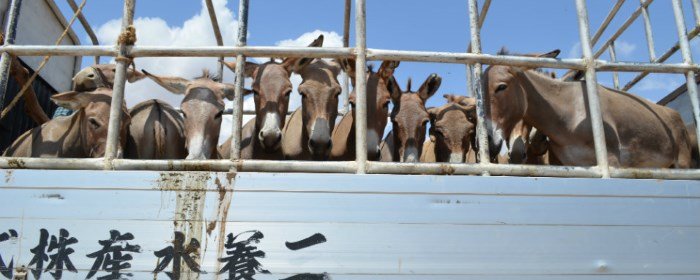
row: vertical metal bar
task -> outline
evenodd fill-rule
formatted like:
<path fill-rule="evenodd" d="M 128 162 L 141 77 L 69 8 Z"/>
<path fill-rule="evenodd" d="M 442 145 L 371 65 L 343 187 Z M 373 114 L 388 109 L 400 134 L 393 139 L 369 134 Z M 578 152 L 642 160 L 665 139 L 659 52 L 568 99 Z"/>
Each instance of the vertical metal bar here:
<path fill-rule="evenodd" d="M 122 106 L 124 102 L 124 94 L 126 79 L 126 73 L 129 62 L 126 58 L 128 55 L 128 46 L 121 39 L 118 43 L 119 51 L 119 59 L 116 60 L 116 70 L 113 89 L 107 138 L 105 157 L 105 169 L 112 169 L 112 160 L 117 158 L 120 133 L 120 125 L 122 114 Z M 121 30 L 123 34 L 133 23 L 135 4 L 135 0 L 124 0 L 124 6 L 122 24 Z"/>
<path fill-rule="evenodd" d="M 480 12 L 478 16 L 479 16 L 479 21 L 478 25 L 479 27 L 479 31 L 482 28 L 486 18 L 486 16 L 489 10 L 491 3 L 492 0 L 485 0 Z M 466 79 L 467 81 L 467 89 L 472 89 L 472 80 L 473 67 L 470 63 L 466 65 L 467 71 Z M 471 53 L 471 43 L 468 43 L 467 53 Z M 474 92 L 470 90 L 468 94 L 472 97 L 474 97 Z M 477 9 L 478 7 L 478 2 L 477 4 Z"/>
<path fill-rule="evenodd" d="M 16 36 L 17 25 L 21 8 L 22 0 L 12 0 L 8 13 L 8 18 L 5 32 L 4 45 L 10 45 L 14 44 Z M 4 110 L 5 97 L 10 74 L 10 68 L 12 57 L 9 53 L 3 52 L 0 58 L 0 111 Z"/>
<path fill-rule="evenodd" d="M 100 45 L 99 44 L 99 41 L 96 35 L 84 15 L 81 11 L 77 16 L 83 27 L 86 32 L 91 40 L 92 44 L 96 46 Z M 67 0 L 68 3 L 74 13 L 78 12 L 78 6 L 75 2 L 74 0 Z M 94 56 L 95 64 L 99 64 L 100 56 Z"/>
<path fill-rule="evenodd" d="M 586 4 L 586 0 L 576 0 L 576 4 L 582 52 L 585 60 L 587 63 L 585 79 L 589 106 L 589 114 L 591 121 L 597 164 L 601 170 L 603 178 L 609 178 L 610 176 L 604 130 L 599 98 L 597 90 L 598 85 L 597 81 L 595 65 L 595 60 L 592 53 L 590 41 L 588 14 Z"/>
<path fill-rule="evenodd" d="M 615 42 L 612 42 L 609 46 L 609 50 L 610 60 L 611 62 L 615 62 L 617 61 L 616 57 L 615 46 Z M 613 71 L 612 73 L 613 77 L 613 84 L 615 89 L 619 90 L 620 86 L 619 79 L 619 75 L 617 71 Z"/>
<path fill-rule="evenodd" d="M 477 134 L 479 145 L 480 164 L 490 164 L 489 145 L 487 132 L 485 124 L 485 118 L 483 90 L 481 83 L 482 75 L 482 67 L 481 63 L 474 63 L 472 71 L 473 75 L 472 80 L 472 87 L 477 101 L 476 105 L 477 117 Z M 480 30 L 478 14 L 477 15 L 478 9 L 476 0 L 469 0 L 469 16 L 470 20 L 471 48 L 473 54 L 481 54 Z"/>
<path fill-rule="evenodd" d="M 700 26 L 700 0 L 691 0 L 691 2 L 693 9 L 695 21 L 695 25 L 698 26 Z"/>
<path fill-rule="evenodd" d="M 649 14 L 648 10 L 648 6 L 644 6 L 644 0 L 640 0 L 640 4 L 642 9 L 642 14 L 644 21 L 646 40 L 647 38 L 647 45 L 650 59 L 650 63 L 656 60 L 655 46 L 654 43 L 651 23 Z"/>
<path fill-rule="evenodd" d="M 684 63 L 689 65 L 693 63 L 689 44 L 681 0 L 673 0 L 672 2 L 679 39 L 679 43 Z M 686 74 L 687 88 L 687 92 L 690 99 L 696 126 L 700 126 L 700 103 L 698 99 L 698 93 L 697 84 L 695 78 L 695 71 L 688 71 Z M 696 129 L 698 139 L 700 139 L 700 129 Z"/>
<path fill-rule="evenodd" d="M 240 159 L 242 129 L 244 81 L 245 56 L 241 55 L 237 55 L 236 64 L 235 94 L 233 102 L 232 127 L 231 160 L 235 161 Z M 239 9 L 238 36 L 236 46 L 242 47 L 247 45 L 248 3 L 250 2 L 247 0 L 240 0 L 239 5 Z"/>
<path fill-rule="evenodd" d="M 355 29 L 356 41 L 356 83 L 355 87 L 356 97 L 355 115 L 356 147 L 357 174 L 366 174 L 367 156 L 367 107 L 366 84 L 366 4 L 365 0 L 356 0 L 355 5 L 355 19 L 356 25 Z"/>
<path fill-rule="evenodd" d="M 344 13 L 343 39 L 343 47 L 349 47 L 350 26 L 351 6 L 351 0 L 345 0 Z M 343 85 L 342 83 L 342 95 L 341 97 L 343 101 L 342 106 L 342 110 L 343 114 L 349 113 L 349 96 L 350 94 L 349 89 L 350 81 L 348 73 L 344 73 L 342 76 Z"/>
<path fill-rule="evenodd" d="M 208 12 L 212 26 L 216 41 L 218 46 L 223 46 L 223 40 L 217 18 L 215 9 L 211 0 L 207 0 L 205 1 L 207 8 Z M 224 57 L 220 57 L 217 70 L 217 76 L 223 80 L 223 75 Z"/>

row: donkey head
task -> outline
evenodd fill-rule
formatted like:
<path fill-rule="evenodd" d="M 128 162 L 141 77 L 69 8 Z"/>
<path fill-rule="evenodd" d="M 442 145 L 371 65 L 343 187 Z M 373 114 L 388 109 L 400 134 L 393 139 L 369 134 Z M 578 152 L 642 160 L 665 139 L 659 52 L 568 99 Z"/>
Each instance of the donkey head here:
<path fill-rule="evenodd" d="M 391 119 L 393 126 L 393 132 L 395 147 L 394 154 L 394 158 L 402 162 L 417 162 L 420 157 L 428 123 L 430 121 L 429 114 L 425 106 L 427 99 L 434 95 L 440 86 L 441 82 L 441 77 L 436 74 L 431 74 L 421 86 L 417 92 L 411 91 L 411 80 L 409 79 L 407 86 L 407 90 L 399 94 L 392 95 L 392 101 L 394 105 L 391 115 Z"/>

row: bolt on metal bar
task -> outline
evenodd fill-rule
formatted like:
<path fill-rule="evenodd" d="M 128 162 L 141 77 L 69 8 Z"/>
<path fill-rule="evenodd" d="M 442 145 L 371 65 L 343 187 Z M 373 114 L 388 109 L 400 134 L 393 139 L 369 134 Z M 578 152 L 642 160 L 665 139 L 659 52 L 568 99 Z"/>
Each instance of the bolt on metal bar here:
<path fill-rule="evenodd" d="M 482 165 L 486 165 L 490 164 L 489 148 L 487 130 L 485 119 L 484 102 L 483 89 L 481 84 L 482 74 L 482 67 L 481 63 L 474 63 L 472 70 L 473 75 L 472 88 L 476 98 L 477 126 L 477 134 L 479 146 L 479 160 Z M 477 13 L 477 5 L 476 0 L 469 0 L 469 14 L 470 22 L 471 44 L 473 54 L 480 54 L 481 52 L 480 30 L 479 21 Z M 488 175 L 488 172 L 484 172 L 484 175 Z"/>
<path fill-rule="evenodd" d="M 642 9 L 642 16 L 644 21 L 645 33 L 649 55 L 649 61 L 652 62 L 656 60 L 655 46 L 654 43 L 652 28 L 651 22 L 648 9 L 648 6 L 644 7 L 644 0 L 640 0 L 640 4 Z"/>
<path fill-rule="evenodd" d="M 12 0 L 8 13 L 8 18 L 5 33 L 4 46 L 8 46 L 14 44 L 16 36 L 22 0 Z M 0 112 L 4 109 L 5 98 L 10 75 L 10 67 L 12 58 L 10 53 L 6 52 L 2 52 L 0 59 Z"/>
<path fill-rule="evenodd" d="M 355 131 L 357 174 L 366 174 L 367 164 L 367 99 L 366 54 L 367 50 L 366 41 L 366 4 L 365 0 L 355 0 L 355 20 L 356 50 L 356 71 L 355 75 L 356 79 L 355 91 L 356 95 L 356 105 L 354 109 Z"/>
<path fill-rule="evenodd" d="M 205 1 L 207 8 L 208 12 L 212 26 L 216 41 L 218 46 L 224 46 L 223 40 L 217 18 L 215 9 L 211 0 L 207 0 Z M 217 76 L 223 80 L 223 76 L 224 58 L 222 55 L 219 60 L 217 71 Z"/>
<path fill-rule="evenodd" d="M 348 49 L 349 45 L 350 28 L 351 6 L 351 0 L 345 0 L 344 11 L 343 39 L 343 47 Z M 343 72 L 342 77 L 342 95 L 341 97 L 343 101 L 342 106 L 341 114 L 346 114 L 349 110 L 350 105 L 349 102 L 349 97 L 350 93 L 349 89 L 350 85 L 350 81 L 348 73 Z"/>
<path fill-rule="evenodd" d="M 591 121 L 597 165 L 601 170 L 603 178 L 609 178 L 610 176 L 607 154 L 607 146 L 606 146 L 600 102 L 597 90 L 598 85 L 597 81 L 595 63 L 591 48 L 590 39 L 588 14 L 585 0 L 576 0 L 576 5 L 579 27 L 581 47 L 584 59 L 588 61 L 588 65 L 585 71 L 586 87 L 589 108 L 588 113 L 590 117 Z"/>
<path fill-rule="evenodd" d="M 622 25 L 600 48 L 592 57 L 596 59 L 601 56 L 607 49 L 610 44 L 618 39 L 627 29 L 640 15 L 644 7 L 648 7 L 654 0 L 648 0 L 639 7 L 633 13 Z M 565 80 L 573 78 L 578 71 L 569 71 L 561 78 Z"/>
<path fill-rule="evenodd" d="M 685 22 L 681 0 L 672 0 L 673 9 L 679 38 L 679 44 L 684 63 L 688 64 L 692 64 L 692 55 L 690 49 Z M 696 126 L 700 126 L 700 103 L 698 99 L 698 91 L 695 76 L 695 71 L 690 71 L 686 72 L 687 92 L 691 102 L 696 128 L 697 139 L 700 139 L 700 129 Z"/>
<path fill-rule="evenodd" d="M 624 3 L 626 1 L 624 0 L 618 0 L 601 24 L 599 28 L 594 35 L 591 40 L 591 45 L 595 45 L 598 41 L 604 32 L 608 27 L 610 23 L 615 17 Z M 643 1 L 645 0 L 641 0 L 639 1 Z"/>
<path fill-rule="evenodd" d="M 119 136 L 120 138 L 120 128 L 123 106 L 125 106 L 124 99 L 124 95 L 128 64 L 128 49 L 129 47 L 124 40 L 119 40 L 118 44 L 119 52 L 119 59 L 116 60 L 116 67 L 110 112 L 105 154 L 105 169 L 112 169 L 112 160 L 118 157 L 118 148 L 120 145 Z M 135 0 L 125 0 L 121 30 L 122 35 L 133 23 L 135 4 Z"/>
<path fill-rule="evenodd" d="M 244 69 L 246 57 L 242 54 L 238 54 L 236 59 L 235 92 L 233 103 L 232 126 L 232 138 L 230 159 L 233 161 L 239 160 L 241 155 L 241 150 L 243 106 L 244 82 Z M 236 46 L 241 47 L 247 45 L 247 34 L 248 14 L 249 0 L 240 0 L 239 5 L 239 20 L 237 41 Z"/>
<path fill-rule="evenodd" d="M 674 46 L 673 46 L 668 50 L 660 57 L 651 63 L 662 64 L 664 62 L 679 50 L 680 48 L 679 42 L 676 42 Z M 651 73 L 648 71 L 644 71 L 636 76 L 623 87 L 622 91 L 628 91 L 638 83 L 644 78 Z M 687 34 L 688 40 L 691 40 L 700 34 L 700 25 L 696 26 Z"/>
<path fill-rule="evenodd" d="M 81 24 L 88 35 L 91 41 L 94 46 L 99 46 L 99 41 L 94 31 L 82 12 L 82 10 L 77 16 Z M 77 4 L 76 4 L 74 0 L 67 0 L 68 3 L 74 13 L 78 12 L 79 9 Z M 94 56 L 95 64 L 99 64 L 100 58 L 101 57 L 98 55 Z"/>
<path fill-rule="evenodd" d="M 609 47 L 610 62 L 615 62 L 617 61 L 615 49 L 615 44 L 614 41 Z M 615 89 L 619 90 L 620 86 L 619 79 L 619 75 L 617 71 L 613 71 L 612 73 L 613 77 L 613 84 Z"/>

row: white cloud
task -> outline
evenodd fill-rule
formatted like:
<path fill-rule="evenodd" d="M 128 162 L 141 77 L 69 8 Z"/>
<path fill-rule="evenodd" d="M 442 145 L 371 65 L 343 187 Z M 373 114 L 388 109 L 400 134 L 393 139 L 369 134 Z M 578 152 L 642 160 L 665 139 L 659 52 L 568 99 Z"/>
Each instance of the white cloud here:
<path fill-rule="evenodd" d="M 629 57 L 632 53 L 633 54 L 637 47 L 636 44 L 628 42 L 621 40 L 617 40 L 619 41 L 615 41 L 615 48 L 618 59 L 623 58 Z"/>
<path fill-rule="evenodd" d="M 660 92 L 665 95 L 671 92 L 677 88 L 682 84 L 678 79 L 674 79 L 670 77 L 662 76 L 648 76 L 640 82 L 636 87 L 637 90 L 642 91 L 649 91 Z"/>
<path fill-rule="evenodd" d="M 137 36 L 136 45 L 143 46 L 215 46 L 216 42 L 206 7 L 202 0 L 202 8 L 195 15 L 178 26 L 168 26 L 167 22 L 160 18 L 138 18 L 134 20 Z M 134 59 L 137 69 L 145 69 L 155 74 L 177 76 L 189 79 L 201 75 L 203 69 L 209 69 L 216 72 L 218 58 L 171 58 L 158 57 L 154 58 L 140 58 Z M 178 108 L 183 97 L 168 92 L 150 80 L 145 80 L 132 84 L 127 84 L 126 91 L 127 106 L 132 106 L 142 101 L 155 98 L 163 100 Z M 227 6 L 228 0 L 214 0 L 213 3 L 217 12 L 217 16 L 225 45 L 234 45 L 236 36 L 238 24 L 232 11 Z M 120 31 L 121 19 L 114 19 L 97 28 L 97 35 L 100 41 L 107 45 L 115 43 Z M 224 70 L 224 81 L 232 82 L 234 76 L 230 71 Z"/>

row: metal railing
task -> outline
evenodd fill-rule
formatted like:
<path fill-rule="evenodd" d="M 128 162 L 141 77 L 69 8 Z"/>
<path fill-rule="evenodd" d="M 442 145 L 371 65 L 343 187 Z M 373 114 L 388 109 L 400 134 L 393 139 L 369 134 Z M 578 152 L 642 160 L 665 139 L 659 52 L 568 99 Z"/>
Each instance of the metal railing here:
<path fill-rule="evenodd" d="M 471 52 L 463 53 L 387 50 L 366 48 L 366 27 L 365 0 L 355 0 L 355 46 L 336 48 L 276 47 L 246 46 L 248 14 L 248 0 L 240 0 L 239 5 L 239 23 L 237 46 L 189 47 L 176 47 L 158 46 L 152 47 L 130 46 L 121 42 L 116 46 L 15 46 L 10 39 L 0 49 L 4 57 L 7 53 L 21 56 L 42 55 L 73 56 L 96 55 L 130 58 L 164 56 L 221 57 L 236 57 L 237 68 L 242 69 L 246 57 L 356 58 L 356 91 L 357 96 L 355 109 L 356 123 L 356 161 L 322 162 L 246 160 L 240 158 L 240 148 L 243 107 L 243 70 L 236 73 L 236 95 L 234 99 L 231 160 L 129 160 L 116 158 L 117 129 L 121 120 L 120 107 L 123 101 L 127 59 L 118 59 L 111 112 L 106 157 L 99 159 L 0 158 L 0 168 L 147 170 L 294 172 L 324 172 L 388 174 L 439 174 L 486 175 L 627 178 L 700 179 L 700 170 L 615 168 L 608 164 L 596 78 L 597 71 L 627 72 L 682 73 L 686 75 L 689 96 L 691 97 L 695 121 L 700 124 L 700 108 L 694 76 L 700 67 L 691 60 L 688 39 L 693 33 L 687 33 L 680 0 L 672 0 L 679 38 L 678 46 L 684 57 L 683 63 L 663 64 L 658 61 L 664 56 L 646 63 L 597 60 L 600 54 L 609 48 L 622 31 L 616 32 L 594 55 L 592 46 L 617 12 L 623 0 L 617 3 L 592 40 L 589 31 L 588 14 L 585 0 L 575 0 L 583 58 L 579 59 L 561 59 L 481 54 L 480 31 L 483 20 L 477 7 L 477 0 L 468 0 L 471 35 Z M 484 122 L 484 103 L 481 85 L 482 64 L 540 67 L 566 69 L 585 72 L 589 105 L 588 112 L 592 119 L 597 165 L 589 167 L 512 165 L 501 165 L 488 162 L 488 145 L 480 145 L 481 162 L 474 164 L 421 163 L 389 163 L 368 161 L 366 140 L 367 122 L 365 65 L 368 60 L 393 60 L 460 64 L 471 65 L 473 70 L 471 88 L 477 98 L 478 126 L 478 140 L 486 144 L 487 134 Z M 123 32 L 133 23 L 134 0 L 124 0 Z M 0 81 L 5 81 L 8 74 L 4 60 L 0 67 Z M 644 1 L 632 17 L 637 18 L 652 1 Z M 693 0 L 694 15 L 699 16 L 697 0 Z M 18 5 L 23 0 L 12 0 L 12 5 Z M 10 13 L 10 23 L 17 14 Z M 626 21 L 621 31 L 631 24 Z M 489 6 L 485 5 L 482 16 Z"/>

